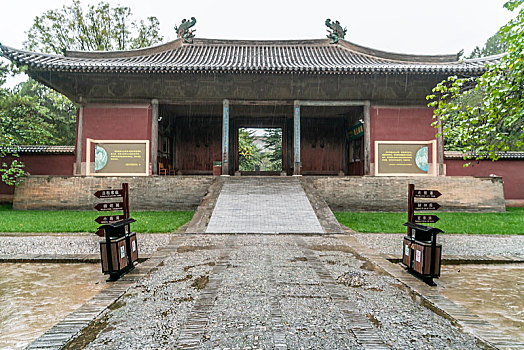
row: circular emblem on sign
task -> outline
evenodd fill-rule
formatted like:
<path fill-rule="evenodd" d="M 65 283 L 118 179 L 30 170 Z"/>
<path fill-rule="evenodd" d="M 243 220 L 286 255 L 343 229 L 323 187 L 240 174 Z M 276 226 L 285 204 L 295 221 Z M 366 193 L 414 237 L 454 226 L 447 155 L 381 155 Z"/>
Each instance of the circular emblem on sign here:
<path fill-rule="evenodd" d="M 427 147 L 423 147 L 418 150 L 415 156 L 415 160 L 417 167 L 421 170 L 425 172 L 427 172 L 428 168 L 428 147 L 426 146 Z"/>
<path fill-rule="evenodd" d="M 95 148 L 95 171 L 98 171 L 102 169 L 106 166 L 108 160 L 108 156 L 106 151 L 103 147 L 96 145 Z"/>

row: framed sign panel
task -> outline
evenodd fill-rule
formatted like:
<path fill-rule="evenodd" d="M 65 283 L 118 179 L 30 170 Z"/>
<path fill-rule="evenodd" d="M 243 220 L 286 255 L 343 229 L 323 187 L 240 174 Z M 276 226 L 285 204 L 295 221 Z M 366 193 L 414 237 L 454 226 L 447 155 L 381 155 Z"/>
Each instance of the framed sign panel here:
<path fill-rule="evenodd" d="M 437 167 L 436 140 L 429 141 L 375 141 L 375 176 L 436 176 Z"/>
<path fill-rule="evenodd" d="M 87 139 L 87 160 L 86 175 L 91 176 L 149 176 L 149 140 L 99 140 Z M 94 150 L 94 159 L 91 158 Z M 94 162 L 94 169 L 91 163 Z"/>

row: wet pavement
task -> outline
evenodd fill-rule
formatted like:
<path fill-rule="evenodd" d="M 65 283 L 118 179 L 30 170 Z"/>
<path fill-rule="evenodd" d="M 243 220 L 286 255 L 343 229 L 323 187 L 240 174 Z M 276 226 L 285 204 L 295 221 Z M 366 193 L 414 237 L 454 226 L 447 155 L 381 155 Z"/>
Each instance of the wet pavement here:
<path fill-rule="evenodd" d="M 96 338 L 86 347 L 91 349 L 122 348 L 130 349 L 149 348 L 271 348 L 284 349 L 317 348 L 377 348 L 410 349 L 433 348 L 476 349 L 478 341 L 447 319 L 420 305 L 397 279 L 382 273 L 367 261 L 353 253 L 356 245 L 350 243 L 352 235 L 320 236 L 286 235 L 253 235 L 170 235 L 179 244 L 163 255 L 163 262 L 149 275 L 139 272 L 140 279 L 132 277 L 130 286 L 137 282 L 114 306 L 95 322 L 100 329 L 88 332 Z M 518 337 L 522 324 L 522 302 L 522 265 L 478 266 L 475 280 L 465 284 L 464 273 L 470 274 L 469 265 L 443 267 L 443 276 L 438 282 L 441 294 L 460 304 L 501 328 L 512 345 L 507 349 L 520 348 L 513 345 L 523 342 Z M 23 244 L 36 247 L 42 237 L 36 235 Z M 53 253 L 71 252 L 71 246 L 57 245 Z M 95 278 L 105 280 L 97 264 L 93 264 Z M 6 318 L 17 321 L 24 311 L 15 311 Z M 16 341 L 26 344 L 29 338 L 22 334 L 16 336 Z M 47 284 L 55 283 L 48 273 L 43 273 Z M 30 270 L 34 264 L 15 264 Z M 502 282 L 493 286 L 494 275 Z M 56 301 L 61 297 L 55 296 L 54 307 L 61 308 Z M 95 298 L 107 300 L 103 292 Z M 159 263 L 150 262 L 144 264 L 152 267 Z M 126 290 L 115 285 L 121 294 Z M 82 291 L 93 289 L 80 287 Z M 87 276 L 94 273 L 81 273 Z"/>
<path fill-rule="evenodd" d="M 100 272 L 100 266 L 93 264 L 10 264 L 0 264 L 1 271 L 0 276 L 0 349 L 19 349 L 23 348 L 71 312 L 79 307 L 106 287 L 105 278 Z"/>
<path fill-rule="evenodd" d="M 440 316 L 414 302 L 409 293 L 398 287 L 395 279 L 377 272 L 366 262 L 351 253 L 351 248 L 341 240 L 325 236 L 219 235 L 188 236 L 179 246 L 176 254 L 170 255 L 156 272 L 139 281 L 136 287 L 121 300 L 116 308 L 105 315 L 103 322 L 106 326 L 86 348 L 91 349 L 121 348 L 132 349 L 152 348 L 251 349 L 333 349 L 338 348 L 373 349 L 477 349 L 476 338 L 462 332 L 449 320 Z"/>
<path fill-rule="evenodd" d="M 64 344 L 82 328 L 91 323 L 72 348 L 104 349 L 181 348 L 218 349 L 340 349 L 477 349 L 481 345 L 477 339 L 454 322 L 421 305 L 420 293 L 409 285 L 415 278 L 380 256 L 365 251 L 361 243 L 385 253 L 400 255 L 402 235 L 359 234 L 351 235 L 257 235 L 255 228 L 267 233 L 281 233 L 299 227 L 298 232 L 323 232 L 312 208 L 299 203 L 306 197 L 302 192 L 293 202 L 300 204 L 298 209 L 280 208 L 280 222 L 290 227 L 272 226 L 270 197 L 278 196 L 283 191 L 275 190 L 266 199 L 262 186 L 245 195 L 258 195 L 257 200 L 235 206 L 222 207 L 209 231 L 226 232 L 228 224 L 247 235 L 143 235 L 138 237 L 141 253 L 153 251 L 169 242 L 161 252 L 135 269 L 136 275 L 128 275 L 99 294 L 32 345 L 36 348 L 43 344 Z M 438 289 L 419 286 L 440 309 L 473 324 L 492 327 L 458 305 L 463 302 L 468 308 L 467 289 L 478 289 L 479 295 L 471 300 L 488 300 L 494 295 L 499 296 L 483 308 L 489 312 L 481 315 L 495 324 L 508 328 L 507 339 L 519 340 L 513 336 L 521 325 L 513 321 L 522 315 L 521 304 L 509 302 L 522 296 L 520 289 L 511 288 L 511 281 L 522 270 L 514 269 L 500 290 L 491 289 L 490 282 L 497 274 L 477 273 L 479 280 L 464 284 L 464 279 L 455 275 L 452 269 L 439 282 Z M 98 252 L 98 237 L 82 235 L 34 235 L 30 237 L 0 236 L 0 255 L 33 254 L 86 254 Z M 515 236 L 441 235 L 444 240 L 444 254 L 466 254 L 470 256 L 501 255 L 524 256 L 524 239 Z M 382 272 L 390 272 L 388 265 L 400 270 L 390 276 Z M 505 313 L 510 315 L 498 323 L 497 317 Z M 243 191 L 247 188 L 232 188 L 230 192 Z M 498 304 L 510 305 L 509 312 Z M 247 232 L 241 229 L 254 222 Z M 230 218 L 241 217 L 236 224 Z M 375 256 L 367 261 L 361 256 Z M 502 339 L 497 329 L 496 339 Z"/>
<path fill-rule="evenodd" d="M 493 324 L 502 332 L 521 343 L 524 349 L 524 264 L 509 264 L 505 265 L 459 265 L 442 267 L 442 276 L 438 281 L 440 292 L 449 299 L 461 304 L 473 313 Z"/>
<path fill-rule="evenodd" d="M 244 177 L 242 178 L 228 178 L 221 190 L 205 233 L 319 233 L 324 232 L 298 178 L 276 178 Z"/>

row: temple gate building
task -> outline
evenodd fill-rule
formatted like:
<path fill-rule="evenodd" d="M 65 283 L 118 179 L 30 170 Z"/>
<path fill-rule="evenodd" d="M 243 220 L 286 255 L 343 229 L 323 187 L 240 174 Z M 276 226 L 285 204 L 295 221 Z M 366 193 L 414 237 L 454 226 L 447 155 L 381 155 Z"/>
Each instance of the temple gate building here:
<path fill-rule="evenodd" d="M 420 176 L 435 177 L 460 174 L 457 166 L 452 167 L 457 174 L 450 174 L 441 138 L 434 137 L 439 131 L 432 126 L 433 110 L 427 107 L 426 97 L 435 85 L 449 76 L 480 76 L 487 65 L 497 61 L 499 56 L 476 59 L 460 59 L 459 55 L 408 55 L 385 52 L 360 46 L 341 39 L 334 43 L 328 39 L 267 41 L 196 39 L 189 43 L 181 38 L 158 46 L 135 50 L 111 52 L 66 52 L 62 55 L 27 52 L 0 45 L 2 55 L 19 65 L 27 66 L 27 75 L 64 94 L 78 106 L 76 142 L 70 176 L 158 175 L 160 170 L 175 175 L 211 175 L 214 163 L 221 162 L 223 175 L 239 175 L 238 137 L 240 128 L 280 128 L 282 132 L 282 175 L 393 176 Z"/>

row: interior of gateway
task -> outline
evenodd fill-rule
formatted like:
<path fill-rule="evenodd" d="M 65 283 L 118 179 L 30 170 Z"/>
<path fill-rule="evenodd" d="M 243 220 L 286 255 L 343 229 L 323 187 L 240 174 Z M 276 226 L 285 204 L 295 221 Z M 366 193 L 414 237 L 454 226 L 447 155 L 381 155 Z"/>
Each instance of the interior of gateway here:
<path fill-rule="evenodd" d="M 212 174 L 213 164 L 224 159 L 225 148 L 229 162 L 229 175 L 270 174 L 293 175 L 295 150 L 294 110 L 292 101 L 260 102 L 255 103 L 231 104 L 228 111 L 229 115 L 228 122 L 224 123 L 222 103 L 182 104 L 160 104 L 159 109 L 159 130 L 158 157 L 159 169 L 166 169 L 166 174 L 179 175 L 197 175 Z M 298 144 L 300 148 L 301 174 L 306 175 L 363 175 L 364 171 L 363 160 L 363 135 L 356 139 L 348 137 L 348 130 L 363 120 L 363 106 L 303 106 L 300 112 L 300 139 Z M 282 158 L 281 169 L 266 171 L 255 168 L 251 172 L 241 167 L 243 158 L 241 147 L 243 131 L 252 129 L 281 130 L 281 149 Z M 228 130 L 224 134 L 224 126 Z M 227 142 L 227 148 L 223 145 Z"/>

